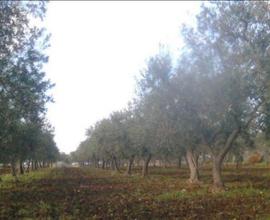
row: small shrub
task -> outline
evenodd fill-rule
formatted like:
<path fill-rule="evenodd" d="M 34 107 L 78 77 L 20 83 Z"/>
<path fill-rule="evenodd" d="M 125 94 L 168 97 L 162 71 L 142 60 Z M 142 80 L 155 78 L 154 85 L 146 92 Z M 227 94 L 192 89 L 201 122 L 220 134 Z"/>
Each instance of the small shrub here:
<path fill-rule="evenodd" d="M 48 217 L 50 213 L 51 206 L 47 203 L 43 202 L 45 201 L 40 201 L 40 203 L 38 205 L 38 215 L 41 217 Z"/>
<path fill-rule="evenodd" d="M 260 153 L 256 152 L 254 153 L 248 158 L 248 162 L 249 164 L 253 164 L 262 162 L 263 158 L 263 157 Z"/>

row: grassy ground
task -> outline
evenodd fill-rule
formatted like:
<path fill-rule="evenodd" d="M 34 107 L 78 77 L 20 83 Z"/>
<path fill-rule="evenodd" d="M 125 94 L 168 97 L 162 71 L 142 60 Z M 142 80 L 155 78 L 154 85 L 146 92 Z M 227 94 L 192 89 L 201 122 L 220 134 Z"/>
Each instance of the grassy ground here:
<path fill-rule="evenodd" d="M 226 167 L 223 173 L 228 191 L 217 194 L 210 193 L 208 188 L 211 182 L 210 169 L 202 169 L 202 180 L 204 184 L 199 187 L 189 186 L 185 183 L 188 176 L 188 169 L 164 168 L 150 168 L 151 175 L 147 178 L 141 178 L 138 174 L 128 177 L 107 171 L 85 168 L 74 168 L 48 169 L 20 176 L 20 183 L 15 183 L 11 177 L 7 175 L 3 177 L 0 183 L 0 219 L 7 219 L 270 219 L 270 169 L 261 167 L 236 169 Z"/>

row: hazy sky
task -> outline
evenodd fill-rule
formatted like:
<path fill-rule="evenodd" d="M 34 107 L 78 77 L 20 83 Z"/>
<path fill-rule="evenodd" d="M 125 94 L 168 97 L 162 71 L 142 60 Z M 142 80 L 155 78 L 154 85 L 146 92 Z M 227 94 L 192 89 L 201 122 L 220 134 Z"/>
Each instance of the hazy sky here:
<path fill-rule="evenodd" d="M 48 30 L 52 34 L 51 41 L 51 46 L 48 52 L 51 59 L 45 68 L 47 75 L 56 85 L 52 92 L 56 103 L 48 105 L 48 117 L 55 129 L 55 139 L 60 150 L 68 153 L 76 149 L 81 141 L 85 139 L 85 130 L 96 121 L 108 116 L 112 111 L 122 109 L 133 96 L 135 87 L 135 77 L 145 64 L 145 60 L 159 50 L 159 43 L 168 44 L 170 50 L 177 54 L 178 49 L 183 45 L 180 38 L 180 24 L 194 22 L 194 14 L 198 12 L 200 2 L 169 1 L 159 2 L 150 1 L 112 2 L 91 2 L 84 1 L 74 2 L 51 1 L 48 5 L 48 9 L 45 24 Z"/>

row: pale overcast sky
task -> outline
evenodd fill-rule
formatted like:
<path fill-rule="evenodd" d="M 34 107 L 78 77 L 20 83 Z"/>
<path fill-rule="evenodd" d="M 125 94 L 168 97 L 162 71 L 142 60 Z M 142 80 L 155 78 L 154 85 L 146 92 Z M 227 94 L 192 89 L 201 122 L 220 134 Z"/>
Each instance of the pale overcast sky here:
<path fill-rule="evenodd" d="M 55 140 L 60 150 L 68 153 L 75 150 L 81 141 L 85 139 L 85 132 L 88 127 L 104 117 L 108 116 L 112 111 L 124 108 L 133 97 L 135 86 L 135 77 L 144 65 L 147 58 L 157 52 L 160 43 L 168 45 L 170 50 L 176 53 L 183 45 L 180 38 L 180 26 L 184 23 L 193 23 L 195 14 L 199 11 L 200 2 L 180 1 L 147 2 L 143 1 L 120 2 L 90 1 L 71 2 L 53 1 L 48 3 L 48 9 L 45 23 L 46 27 L 51 34 L 51 46 L 48 52 L 51 59 L 45 68 L 47 75 L 56 85 L 52 92 L 56 103 L 48 105 L 48 116 L 49 120 L 55 128 Z"/>

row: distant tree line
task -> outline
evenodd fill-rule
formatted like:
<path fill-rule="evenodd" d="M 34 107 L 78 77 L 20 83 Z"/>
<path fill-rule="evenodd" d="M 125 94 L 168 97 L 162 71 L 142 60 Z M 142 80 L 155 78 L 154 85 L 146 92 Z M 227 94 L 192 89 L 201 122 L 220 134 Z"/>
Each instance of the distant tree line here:
<path fill-rule="evenodd" d="M 131 175 L 131 170 L 135 157 L 144 161 L 141 175 L 147 175 L 149 162 L 154 158 L 159 159 L 177 159 L 185 155 L 190 172 L 189 183 L 200 183 L 198 158 L 203 151 L 211 156 L 212 166 L 213 190 L 224 190 L 224 184 L 221 173 L 225 157 L 232 152 L 241 155 L 242 149 L 238 146 L 251 145 L 258 133 L 269 136 L 269 106 L 270 51 L 270 21 L 269 2 L 232 1 L 226 2 L 221 2 L 203 4 L 197 18 L 195 27 L 183 26 L 181 30 L 185 45 L 176 65 L 172 65 L 172 57 L 168 52 L 162 51 L 149 59 L 146 68 L 142 70 L 137 86 L 136 97 L 126 109 L 112 113 L 110 117 L 99 121 L 87 130 L 87 139 L 82 142 L 76 151 L 72 153 L 73 159 L 79 161 L 89 161 L 102 167 L 109 166 L 119 171 L 120 161 L 127 161 L 128 165 L 126 173 Z"/>
<path fill-rule="evenodd" d="M 34 24 L 40 22 L 44 17 L 46 9 L 46 2 L 42 1 L 35 2 L 21 1 L 1 1 L 0 4 L 0 164 L 10 164 L 12 173 L 16 177 L 16 169 L 20 164 L 20 173 L 40 167 L 46 166 L 57 158 L 59 152 L 53 139 L 53 130 L 46 120 L 46 103 L 52 101 L 52 97 L 47 92 L 53 85 L 50 81 L 46 79 L 43 69 L 43 64 L 47 62 L 48 58 L 44 51 L 49 45 L 49 36 L 44 28 L 43 29 Z"/>

